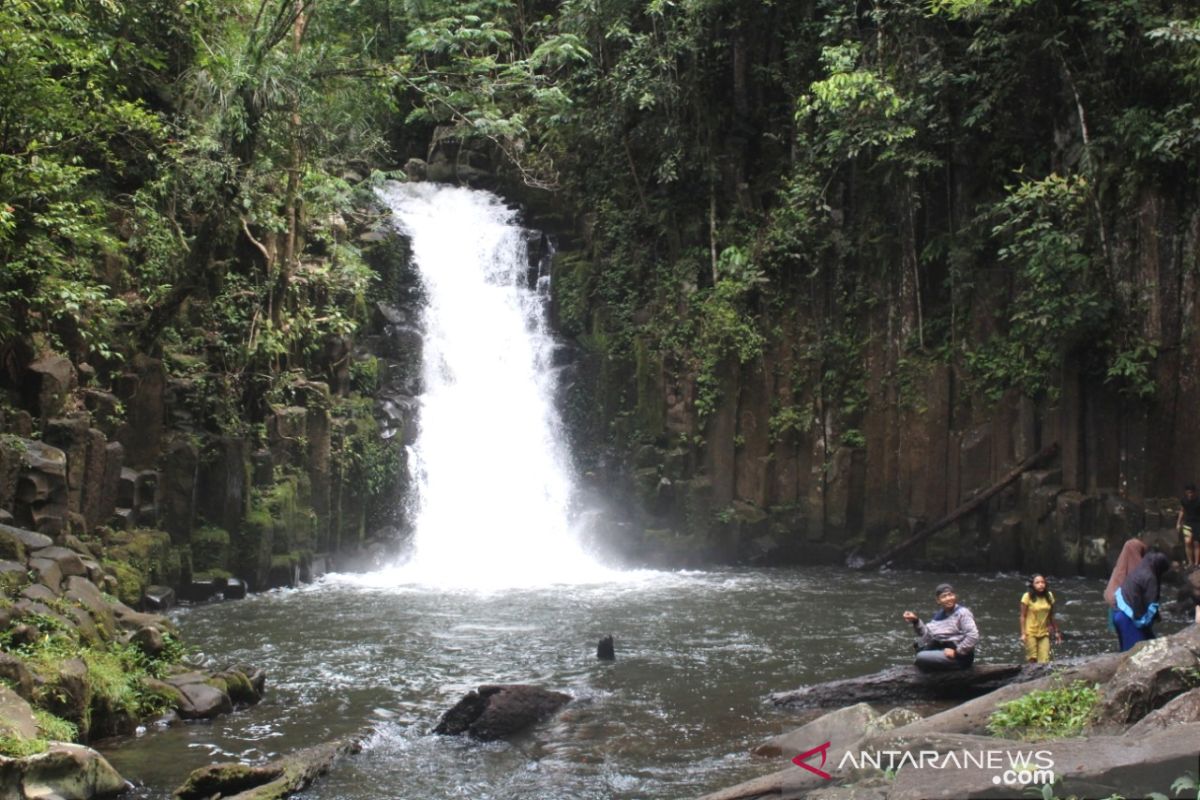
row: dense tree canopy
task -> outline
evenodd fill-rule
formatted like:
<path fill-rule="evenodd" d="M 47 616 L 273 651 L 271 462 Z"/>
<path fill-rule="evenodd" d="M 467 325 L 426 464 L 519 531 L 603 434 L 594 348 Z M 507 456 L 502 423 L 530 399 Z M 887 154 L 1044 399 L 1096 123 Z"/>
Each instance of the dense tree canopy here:
<path fill-rule="evenodd" d="M 1187 4 L 1158 0 L 935 0 L 931 3 L 746 0 L 363 0 L 352 4 L 323 0 L 16 0 L 0 7 L 0 335 L 10 372 L 39 348 L 56 348 L 103 365 L 139 347 L 205 353 L 237 381 L 302 366 L 324 337 L 352 332 L 371 278 L 344 223 L 369 208 L 368 180 L 423 152 L 435 130 L 491 150 L 515 184 L 536 188 L 584 219 L 594 264 L 567 276 L 558 287 L 561 324 L 600 352 L 622 353 L 636 337 L 695 385 L 701 417 L 720 396 L 719 364 L 746 360 L 784 340 L 792 350 L 797 397 L 815 387 L 823 415 L 839 415 L 851 437 L 863 387 L 845 367 L 864 351 L 863 313 L 887 297 L 899 298 L 892 335 L 899 358 L 938 359 L 962 364 L 983 391 L 1053 392 L 1047 375 L 1064 353 L 1085 349 L 1094 367 L 1135 395 L 1154 391 L 1150 367 L 1162 343 L 1141 327 L 1120 228 L 1146 186 L 1185 204 L 1196 199 L 1191 166 L 1200 152 L 1200 25 Z M 811 425 L 810 415 L 780 408 L 776 428 Z"/>

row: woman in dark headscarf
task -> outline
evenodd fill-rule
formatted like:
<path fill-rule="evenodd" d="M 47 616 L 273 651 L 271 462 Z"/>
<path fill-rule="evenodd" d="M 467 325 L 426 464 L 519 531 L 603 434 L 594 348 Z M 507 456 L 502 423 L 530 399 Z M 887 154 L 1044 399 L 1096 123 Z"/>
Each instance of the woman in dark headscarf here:
<path fill-rule="evenodd" d="M 1171 566 L 1166 554 L 1153 550 L 1145 556 L 1140 563 L 1127 577 L 1115 593 L 1116 611 L 1113 616 L 1120 643 L 1120 651 L 1127 651 L 1140 641 L 1154 638 L 1152 626 L 1158 612 L 1161 579 Z"/>

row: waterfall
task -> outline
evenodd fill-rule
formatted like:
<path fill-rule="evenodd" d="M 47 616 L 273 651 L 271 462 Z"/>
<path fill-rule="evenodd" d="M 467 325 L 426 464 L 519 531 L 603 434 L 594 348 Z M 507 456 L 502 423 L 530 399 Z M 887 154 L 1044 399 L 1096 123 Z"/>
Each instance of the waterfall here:
<path fill-rule="evenodd" d="M 428 299 L 423 315 L 423 393 L 420 398 L 419 431 L 410 453 L 414 532 L 412 557 L 399 569 L 401 580 L 441 585 L 493 588 L 600 580 L 608 573 L 583 552 L 572 530 L 570 508 L 575 490 L 561 422 L 553 403 L 556 385 L 552 359 L 555 344 L 546 322 L 547 277 L 531 290 L 525 232 L 515 222 L 516 213 L 491 193 L 431 184 L 391 184 L 379 192 L 400 231 L 410 239 L 413 257 Z"/>

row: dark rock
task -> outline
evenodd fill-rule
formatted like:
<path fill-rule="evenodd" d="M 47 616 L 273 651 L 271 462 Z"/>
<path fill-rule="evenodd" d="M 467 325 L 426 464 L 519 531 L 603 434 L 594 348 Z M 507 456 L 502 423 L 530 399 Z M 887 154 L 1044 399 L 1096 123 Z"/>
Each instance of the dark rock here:
<path fill-rule="evenodd" d="M 34 626 L 23 623 L 18 623 L 11 626 L 9 630 L 9 637 L 11 645 L 15 647 L 32 646 L 41 640 L 42 636 L 40 631 Z"/>
<path fill-rule="evenodd" d="M 244 599 L 247 594 L 247 588 L 245 582 L 237 578 L 230 578 L 225 581 L 225 586 L 223 591 L 223 595 L 226 600 Z"/>
<path fill-rule="evenodd" d="M 202 456 L 196 499 L 197 512 L 212 524 L 231 532 L 239 530 L 247 511 L 250 491 L 249 457 L 249 442 L 244 438 L 224 436 L 214 440 L 206 447 Z"/>
<path fill-rule="evenodd" d="M 487 741 L 503 738 L 519 732 L 551 716 L 571 699 L 570 695 L 529 685 L 485 685 L 469 693 L 442 717 L 434 732 L 445 735 L 457 735 L 465 733 L 478 740 Z"/>
<path fill-rule="evenodd" d="M 610 634 L 599 640 L 597 648 L 597 658 L 601 660 L 606 660 L 610 661 L 615 660 L 615 650 L 613 638 Z"/>
<path fill-rule="evenodd" d="M 891 702 L 970 699 L 984 695 L 1010 683 L 1024 683 L 1048 674 L 1047 665 L 978 665 L 966 670 L 935 673 L 922 672 L 914 666 L 893 667 L 867 676 L 831 681 L 790 691 L 770 694 L 770 699 L 775 705 L 797 708 L 839 707 L 859 702 Z"/>
<path fill-rule="evenodd" d="M 138 630 L 131 635 L 129 642 L 138 648 L 149 657 L 153 658 L 161 654 L 165 647 L 165 642 L 162 632 L 154 626 L 147 626 Z"/>
<path fill-rule="evenodd" d="M 48 419 L 61 413 L 68 395 L 77 386 L 77 377 L 75 369 L 70 360 L 62 356 L 48 355 L 29 365 L 30 378 L 25 387 L 27 405 L 40 419 Z"/>
<path fill-rule="evenodd" d="M 180 596 L 184 601 L 195 603 L 208 602 L 221 593 L 223 584 L 214 579 L 195 579 L 181 588 Z"/>
<path fill-rule="evenodd" d="M 148 611 L 157 612 L 164 612 L 175 606 L 175 592 L 171 587 L 151 585 L 145 589 L 142 596 L 142 607 Z"/>
<path fill-rule="evenodd" d="M 87 456 L 89 441 L 89 419 L 85 413 L 69 415 L 65 417 L 46 420 L 43 441 L 62 450 L 66 455 L 66 493 L 68 512 L 79 513 L 83 510 L 83 500 L 88 462 Z"/>
<path fill-rule="evenodd" d="M 0 679 L 9 686 L 24 700 L 29 701 L 33 698 L 34 685 L 33 676 L 22 660 L 7 653 L 0 652 Z M 2 709 L 0 711 L 0 717 L 5 716 Z"/>
<path fill-rule="evenodd" d="M 257 488 L 270 487 L 275 481 L 273 458 L 269 449 L 261 449 L 253 453 L 251 457 L 253 478 L 253 485 Z"/>
<path fill-rule="evenodd" d="M 116 393 L 125 404 L 127 422 L 118 430 L 117 438 L 124 447 L 127 461 L 134 468 L 147 468 L 154 465 L 159 457 L 164 426 L 165 412 L 164 397 L 167 379 L 166 371 L 159 360 L 140 354 L 134 357 L 130 370 L 119 378 L 116 385 Z"/>
<path fill-rule="evenodd" d="M 180 692 L 181 700 L 177 710 L 183 719 L 209 719 L 233 711 L 233 704 L 228 694 L 208 684 L 208 677 L 198 673 L 189 673 L 184 675 L 169 678 L 165 681 Z"/>
<path fill-rule="evenodd" d="M 199 462 L 199 453 L 196 446 L 184 438 L 176 438 L 168 447 L 167 456 L 163 469 L 159 504 L 163 517 L 165 528 L 172 536 L 173 541 L 183 543 L 189 540 L 192 532 L 195 515 Z"/>

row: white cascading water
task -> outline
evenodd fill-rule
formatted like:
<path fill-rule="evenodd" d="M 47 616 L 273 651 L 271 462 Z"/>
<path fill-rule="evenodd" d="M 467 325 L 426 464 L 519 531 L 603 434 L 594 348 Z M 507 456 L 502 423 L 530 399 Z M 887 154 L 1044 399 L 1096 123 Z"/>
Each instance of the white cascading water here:
<path fill-rule="evenodd" d="M 401 231 L 410 238 L 413 258 L 425 288 L 423 379 L 418 436 L 409 454 L 415 498 L 413 554 L 394 578 L 424 584 L 484 588 L 519 587 L 603 580 L 611 573 L 584 553 L 571 529 L 569 508 L 574 488 L 560 421 L 553 404 L 556 377 L 552 368 L 553 340 L 547 328 L 544 298 L 526 286 L 528 259 L 523 229 L 514 224 L 515 213 L 490 193 L 431 184 L 392 184 L 380 192 Z"/>

